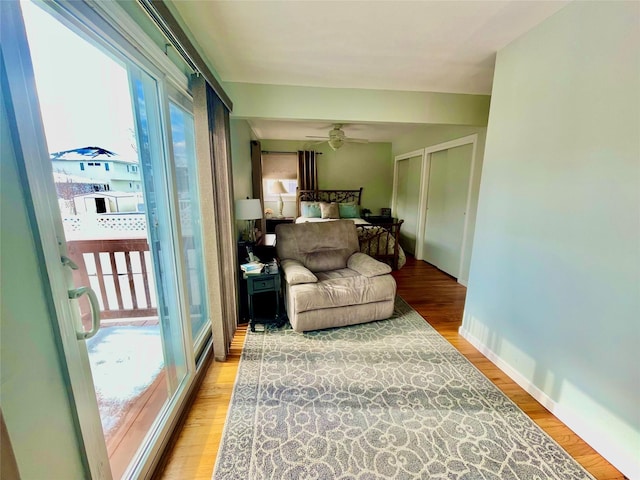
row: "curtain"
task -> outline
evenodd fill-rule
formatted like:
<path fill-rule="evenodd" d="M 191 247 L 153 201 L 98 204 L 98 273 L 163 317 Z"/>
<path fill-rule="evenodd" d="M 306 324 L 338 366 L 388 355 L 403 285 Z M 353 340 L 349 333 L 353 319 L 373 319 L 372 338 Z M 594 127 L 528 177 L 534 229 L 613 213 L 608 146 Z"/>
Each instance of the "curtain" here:
<path fill-rule="evenodd" d="M 250 142 L 251 151 L 252 173 L 253 199 L 260 199 L 262 205 L 264 206 L 263 190 L 262 183 L 262 154 L 260 141 L 254 140 Z M 256 227 L 262 232 L 266 232 L 266 227 L 265 220 L 263 218 L 256 220 Z"/>
<path fill-rule="evenodd" d="M 202 206 L 203 247 L 207 274 L 207 289 L 212 327 L 214 356 L 218 360 L 225 360 L 237 326 L 238 312 L 237 296 L 238 286 L 236 230 L 234 214 L 234 202 L 230 146 L 229 111 L 203 77 L 194 75 L 192 79 L 196 141 L 200 182 L 200 199 Z"/>
<path fill-rule="evenodd" d="M 316 154 L 315 151 L 298 151 L 298 190 L 318 190 L 317 177 Z"/>
<path fill-rule="evenodd" d="M 237 244 L 232 172 L 229 110 L 211 86 L 207 84 L 208 107 L 213 138 L 214 156 L 212 160 L 215 178 L 216 194 L 216 213 L 219 219 L 220 251 L 220 269 L 222 273 L 223 311 L 223 320 L 225 332 L 225 358 L 236 330 L 238 322 L 238 279 L 237 256 L 236 252 Z"/>

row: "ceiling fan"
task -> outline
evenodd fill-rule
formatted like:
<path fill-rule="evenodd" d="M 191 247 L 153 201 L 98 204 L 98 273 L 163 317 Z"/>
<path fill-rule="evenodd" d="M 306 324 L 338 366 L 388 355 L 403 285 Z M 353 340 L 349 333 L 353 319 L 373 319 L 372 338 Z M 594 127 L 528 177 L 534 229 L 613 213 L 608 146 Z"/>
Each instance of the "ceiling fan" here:
<path fill-rule="evenodd" d="M 322 139 L 318 144 L 326 141 L 329 145 L 334 151 L 339 149 L 344 143 L 368 143 L 368 139 L 363 139 L 347 137 L 345 133 L 342 129 L 343 124 L 334 124 L 332 129 L 329 132 L 328 137 L 311 136 L 307 136 L 307 138 L 314 139 Z"/>

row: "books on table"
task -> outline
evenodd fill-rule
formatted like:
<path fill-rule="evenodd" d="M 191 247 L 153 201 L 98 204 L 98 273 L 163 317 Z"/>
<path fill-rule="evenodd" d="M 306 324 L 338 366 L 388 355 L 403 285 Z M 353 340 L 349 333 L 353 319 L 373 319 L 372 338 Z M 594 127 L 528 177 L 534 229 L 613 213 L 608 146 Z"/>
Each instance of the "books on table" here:
<path fill-rule="evenodd" d="M 253 262 L 246 263 L 241 265 L 241 269 L 245 275 L 256 275 L 261 273 L 264 267 L 264 264 L 260 262 L 255 261 Z"/>

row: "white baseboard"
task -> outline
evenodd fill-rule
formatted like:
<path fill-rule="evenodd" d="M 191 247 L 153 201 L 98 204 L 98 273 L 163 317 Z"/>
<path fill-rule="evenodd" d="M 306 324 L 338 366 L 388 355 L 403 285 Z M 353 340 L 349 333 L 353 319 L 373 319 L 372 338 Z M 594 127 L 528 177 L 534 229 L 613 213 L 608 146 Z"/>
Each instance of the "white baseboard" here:
<path fill-rule="evenodd" d="M 584 419 L 568 408 L 558 404 L 544 392 L 533 384 L 529 380 L 463 327 L 462 325 L 459 329 L 459 334 L 471 344 L 502 371 L 573 431 L 595 450 L 625 475 L 629 480 L 640 480 L 640 463 L 633 453 L 627 453 L 629 445 L 622 445 L 603 432 L 595 429 Z"/>

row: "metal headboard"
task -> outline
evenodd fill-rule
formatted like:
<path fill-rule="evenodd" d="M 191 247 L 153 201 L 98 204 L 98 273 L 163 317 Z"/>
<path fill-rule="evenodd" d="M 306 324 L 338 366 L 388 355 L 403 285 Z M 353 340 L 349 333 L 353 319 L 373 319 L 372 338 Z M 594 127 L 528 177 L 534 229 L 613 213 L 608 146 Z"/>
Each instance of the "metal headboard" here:
<path fill-rule="evenodd" d="M 320 201 L 329 203 L 334 202 L 338 203 L 355 202 L 359 207 L 361 204 L 361 198 L 363 187 L 357 190 L 297 190 L 297 216 L 300 216 L 301 210 L 301 201 Z"/>

